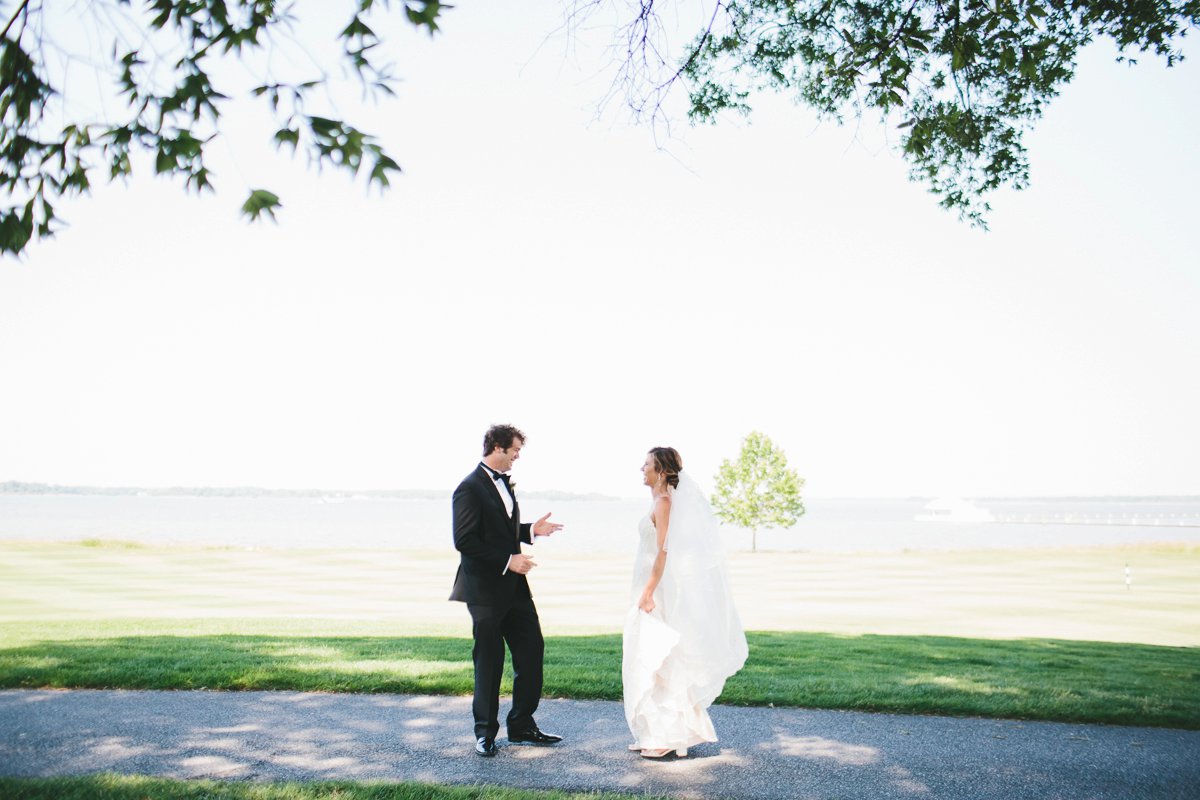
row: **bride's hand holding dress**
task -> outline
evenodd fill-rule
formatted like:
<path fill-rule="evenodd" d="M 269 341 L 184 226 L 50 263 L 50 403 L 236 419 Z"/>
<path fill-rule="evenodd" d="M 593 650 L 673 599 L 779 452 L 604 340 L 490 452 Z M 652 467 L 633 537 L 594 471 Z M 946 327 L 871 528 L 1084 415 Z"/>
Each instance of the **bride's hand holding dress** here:
<path fill-rule="evenodd" d="M 648 614 L 653 612 L 656 607 L 653 598 L 651 594 L 643 593 L 642 597 L 639 600 L 638 605 L 638 609 Z"/>

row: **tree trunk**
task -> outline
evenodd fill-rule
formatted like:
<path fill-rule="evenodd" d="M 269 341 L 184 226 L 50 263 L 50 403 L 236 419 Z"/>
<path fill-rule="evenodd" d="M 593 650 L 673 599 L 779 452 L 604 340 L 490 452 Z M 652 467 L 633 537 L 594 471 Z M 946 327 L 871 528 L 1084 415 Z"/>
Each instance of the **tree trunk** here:
<path fill-rule="evenodd" d="M 756 540 L 757 528 L 752 528 L 752 552 L 757 552 L 756 544 Z"/>

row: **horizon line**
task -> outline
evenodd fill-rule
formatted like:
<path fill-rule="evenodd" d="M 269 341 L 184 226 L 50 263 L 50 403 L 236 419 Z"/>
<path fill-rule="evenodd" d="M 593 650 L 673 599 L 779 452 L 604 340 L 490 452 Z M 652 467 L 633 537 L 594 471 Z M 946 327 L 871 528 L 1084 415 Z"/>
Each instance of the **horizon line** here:
<path fill-rule="evenodd" d="M 448 496 L 454 488 L 333 489 L 319 488 L 271 488 L 253 485 L 161 486 L 71 484 L 60 484 L 30 481 L 9 480 L 0 483 L 0 494 L 74 494 L 96 493 L 121 494 L 143 492 L 160 495 L 183 494 L 187 495 L 228 493 L 297 496 L 422 496 L 430 498 Z M 1085 494 L 1077 493 L 1055 494 L 948 494 L 944 493 L 914 494 L 836 494 L 803 496 L 803 500 L 919 500 L 949 497 L 984 500 L 1126 500 L 1200 500 L 1200 494 L 1154 493 L 1132 494 Z M 634 500 L 643 498 L 629 495 L 613 495 L 601 492 L 552 489 L 529 489 L 523 493 L 530 497 L 559 495 L 562 499 Z"/>

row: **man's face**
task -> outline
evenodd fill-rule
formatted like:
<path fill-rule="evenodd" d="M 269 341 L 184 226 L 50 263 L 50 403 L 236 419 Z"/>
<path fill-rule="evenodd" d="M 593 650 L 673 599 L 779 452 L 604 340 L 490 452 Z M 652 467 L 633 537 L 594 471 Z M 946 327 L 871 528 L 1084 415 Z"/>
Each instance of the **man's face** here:
<path fill-rule="evenodd" d="M 494 452 L 493 457 L 497 471 L 508 472 L 519 457 L 524 442 L 519 438 L 514 438 L 512 444 L 509 448 L 501 450 L 498 446 Z"/>

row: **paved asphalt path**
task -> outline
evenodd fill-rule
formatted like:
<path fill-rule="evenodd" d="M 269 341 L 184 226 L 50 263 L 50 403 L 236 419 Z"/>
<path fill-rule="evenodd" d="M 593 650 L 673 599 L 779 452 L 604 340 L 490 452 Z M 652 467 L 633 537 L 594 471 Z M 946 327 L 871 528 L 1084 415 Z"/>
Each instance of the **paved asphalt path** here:
<path fill-rule="evenodd" d="M 824 799 L 943 798 L 950 800 L 1091 799 L 1200 798 L 1200 732 L 1171 730 L 767 708 L 713 707 L 712 714 L 721 742 L 694 748 L 686 759 L 652 763 L 625 749 L 630 741 L 619 702 L 545 700 L 537 716 L 542 728 L 567 737 L 558 747 L 511 746 L 501 737 L 499 756 L 488 760 L 473 755 L 469 698 L 276 692 L 185 692 L 0 690 L 0 776 L 53 776 L 107 771 L 168 777 L 234 780 L 398 780 L 658 794 L 684 798 Z"/>

